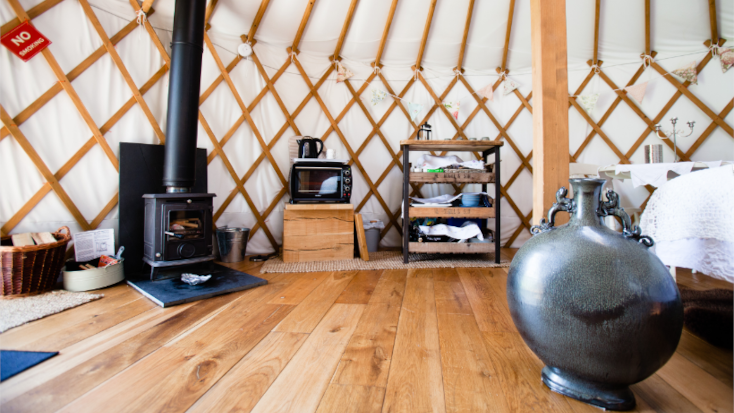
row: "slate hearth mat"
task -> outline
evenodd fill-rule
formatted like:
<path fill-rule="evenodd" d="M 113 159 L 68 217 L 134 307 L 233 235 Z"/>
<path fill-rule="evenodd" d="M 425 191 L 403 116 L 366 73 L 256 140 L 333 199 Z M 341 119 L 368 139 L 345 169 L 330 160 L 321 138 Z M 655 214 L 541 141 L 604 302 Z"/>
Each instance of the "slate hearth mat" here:
<path fill-rule="evenodd" d="M 60 353 L 58 352 L 44 352 L 26 351 L 0 350 L 0 381 L 4 381 L 15 375 L 20 373 Z"/>
<path fill-rule="evenodd" d="M 176 305 L 200 300 L 223 294 L 240 291 L 267 284 L 266 280 L 238 271 L 214 263 L 210 270 L 205 265 L 203 270 L 195 270 L 190 268 L 185 268 L 163 272 L 153 281 L 147 280 L 128 280 L 128 284 L 162 307 L 170 307 Z M 191 286 L 181 281 L 180 277 L 183 272 L 190 272 L 201 275 L 212 275 L 211 279 L 202 284 Z"/>

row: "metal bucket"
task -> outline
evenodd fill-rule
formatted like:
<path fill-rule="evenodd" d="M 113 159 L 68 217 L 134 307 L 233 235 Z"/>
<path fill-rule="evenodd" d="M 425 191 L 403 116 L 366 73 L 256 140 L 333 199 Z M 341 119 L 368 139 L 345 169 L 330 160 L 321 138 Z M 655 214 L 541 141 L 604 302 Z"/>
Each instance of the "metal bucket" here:
<path fill-rule="evenodd" d="M 248 241 L 250 230 L 249 228 L 233 228 L 224 227 L 216 229 L 216 234 L 218 247 L 220 255 L 220 259 L 222 262 L 231 263 L 240 262 L 244 260 L 246 252 L 247 241 Z"/>
<path fill-rule="evenodd" d="M 649 164 L 652 163 L 663 163 L 663 144 L 655 144 L 653 145 L 644 145 L 644 155 L 645 163 Z"/>

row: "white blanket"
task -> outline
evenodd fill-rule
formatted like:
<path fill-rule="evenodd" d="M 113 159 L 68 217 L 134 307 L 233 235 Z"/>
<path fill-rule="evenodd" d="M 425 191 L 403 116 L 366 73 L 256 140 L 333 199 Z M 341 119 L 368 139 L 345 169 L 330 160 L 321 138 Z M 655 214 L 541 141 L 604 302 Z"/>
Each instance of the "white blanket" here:
<path fill-rule="evenodd" d="M 476 223 L 468 223 L 461 227 L 450 226 L 443 224 L 439 224 L 431 226 L 419 226 L 420 232 L 426 235 L 435 236 L 447 236 L 455 239 L 464 240 L 476 237 L 480 240 L 484 240 L 481 229 L 479 227 Z"/>
<path fill-rule="evenodd" d="M 668 181 L 668 172 L 672 171 L 679 175 L 683 175 L 691 172 L 694 162 L 680 162 L 678 163 L 666 163 L 644 164 L 618 164 L 615 168 L 615 174 L 629 172 L 631 176 L 632 182 L 635 188 L 641 186 L 649 184 L 658 188 L 664 186 Z"/>
<path fill-rule="evenodd" d="M 699 171 L 675 179 L 653 193 L 641 218 L 641 229 L 643 234 L 651 236 L 655 242 L 656 253 L 666 265 L 693 269 L 708 275 L 734 282 L 734 170 L 730 164 L 722 167 Z"/>

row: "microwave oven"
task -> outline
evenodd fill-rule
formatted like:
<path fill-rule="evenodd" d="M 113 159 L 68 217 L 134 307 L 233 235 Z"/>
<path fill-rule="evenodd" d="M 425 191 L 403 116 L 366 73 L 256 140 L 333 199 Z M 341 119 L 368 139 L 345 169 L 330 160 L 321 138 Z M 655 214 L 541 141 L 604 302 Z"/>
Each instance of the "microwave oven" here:
<path fill-rule="evenodd" d="M 290 186 L 291 203 L 349 203 L 350 201 L 353 179 L 350 165 L 341 162 L 305 161 L 294 163 L 291 168 Z"/>

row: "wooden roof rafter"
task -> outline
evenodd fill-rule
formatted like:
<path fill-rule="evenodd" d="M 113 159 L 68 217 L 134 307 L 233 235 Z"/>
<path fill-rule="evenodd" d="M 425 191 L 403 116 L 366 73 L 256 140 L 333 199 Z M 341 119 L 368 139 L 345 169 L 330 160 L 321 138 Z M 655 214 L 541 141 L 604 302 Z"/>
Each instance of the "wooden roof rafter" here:
<path fill-rule="evenodd" d="M 454 70 L 462 71 L 464 57 L 471 21 L 474 5 L 474 0 L 469 0 L 469 4 L 465 26 L 461 44 L 459 54 L 457 65 Z"/>
<path fill-rule="evenodd" d="M 508 73 L 507 66 L 507 59 L 508 55 L 512 24 L 514 17 L 514 12 L 515 0 L 510 0 L 507 27 L 505 41 L 503 49 L 503 53 L 502 62 L 501 66 L 497 68 L 497 73 Z"/>
<path fill-rule="evenodd" d="M 705 41 L 704 44 L 706 47 L 710 47 L 713 45 L 723 46 L 726 41 L 726 39 L 719 38 L 717 21 L 716 14 L 716 0 L 709 0 L 709 11 L 710 21 L 711 39 Z"/>
<path fill-rule="evenodd" d="M 351 24 L 358 0 L 352 0 L 349 8 L 339 37 L 337 43 L 333 57 L 333 60 L 336 61 L 340 60 L 340 53 L 347 33 L 350 25 Z"/>
<path fill-rule="evenodd" d="M 651 11 L 650 13 L 651 7 L 650 0 L 645 0 L 645 55 L 650 55 L 652 51 L 651 48 Z"/>
<path fill-rule="evenodd" d="M 151 8 L 154 1 L 155 0 L 144 0 L 142 4 L 142 8 L 143 12 L 148 13 Z"/>
<path fill-rule="evenodd" d="M 421 65 L 423 56 L 427 42 L 428 35 L 430 31 L 431 24 L 437 1 L 438 0 L 431 0 L 424 30 L 417 57 L 414 69 L 417 71 L 421 71 Z"/>
<path fill-rule="evenodd" d="M 205 15 L 205 31 L 207 31 L 212 27 L 209 23 L 210 20 L 212 16 L 214 10 L 218 2 L 218 0 L 210 0 L 210 1 L 206 8 Z"/>
<path fill-rule="evenodd" d="M 375 60 L 372 65 L 374 67 L 381 67 L 380 61 L 384 50 L 391 25 L 397 6 L 398 0 L 393 0 L 389 11 L 388 16 L 386 23 Z"/>
<path fill-rule="evenodd" d="M 300 50 L 298 49 L 301 39 L 306 27 L 312 11 L 315 4 L 316 0 L 309 0 L 305 11 L 295 37 L 292 45 L 289 51 L 294 53 L 299 54 Z"/>
<path fill-rule="evenodd" d="M 249 31 L 247 35 L 241 35 L 243 42 L 248 42 L 253 46 L 256 42 L 255 35 L 266 10 L 268 8 L 270 0 L 262 0 L 260 6 Z"/>
<path fill-rule="evenodd" d="M 594 38 L 594 43 L 593 56 L 592 60 L 594 65 L 598 65 L 598 51 L 599 41 L 600 19 L 600 4 L 601 0 L 596 0 L 595 9 L 595 15 Z"/>

